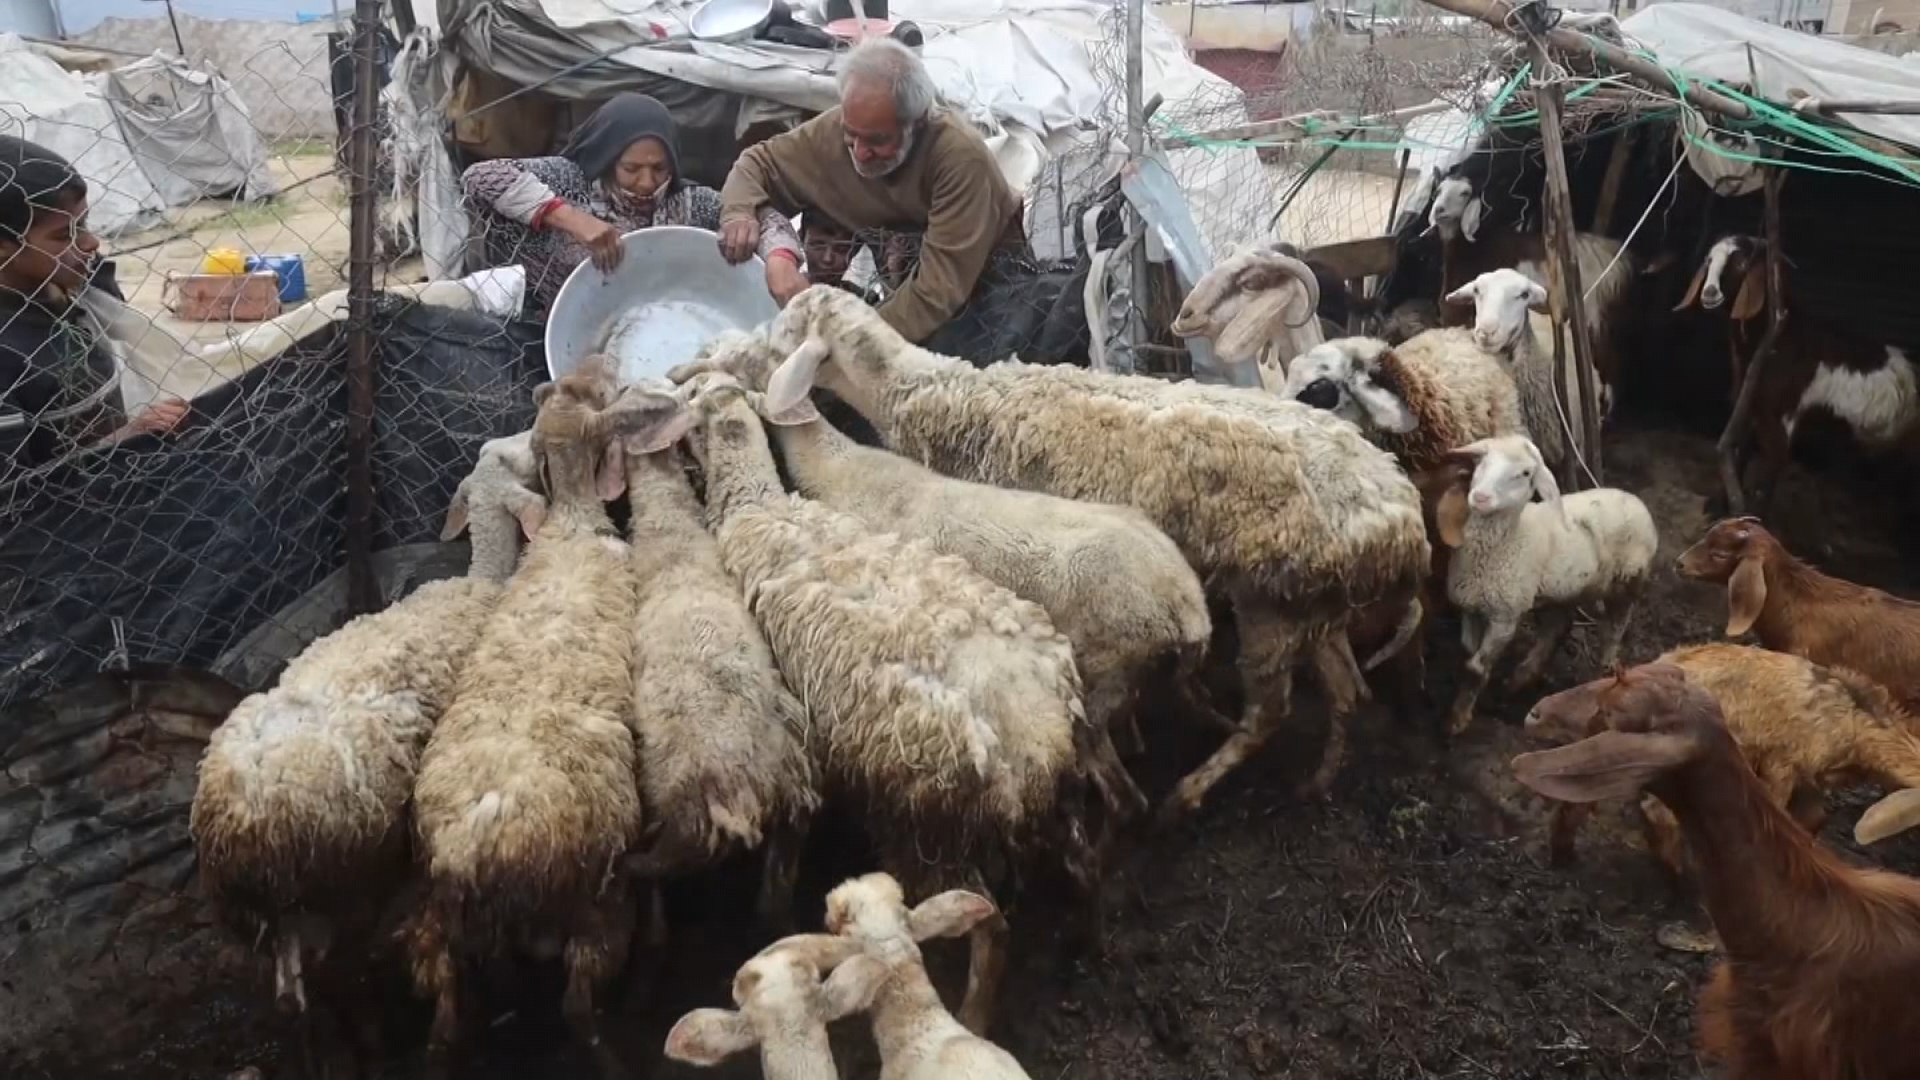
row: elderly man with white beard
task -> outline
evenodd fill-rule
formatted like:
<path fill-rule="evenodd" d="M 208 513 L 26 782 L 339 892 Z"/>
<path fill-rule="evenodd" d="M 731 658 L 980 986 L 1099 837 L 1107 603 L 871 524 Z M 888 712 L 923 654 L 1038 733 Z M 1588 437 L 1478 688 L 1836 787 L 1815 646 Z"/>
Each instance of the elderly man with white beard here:
<path fill-rule="evenodd" d="M 786 215 L 814 211 L 852 230 L 920 233 L 918 263 L 878 309 L 883 319 L 910 341 L 938 348 L 935 332 L 948 325 L 996 274 L 1009 271 L 1027 256 L 1020 197 L 1007 185 L 982 137 L 965 118 L 938 107 L 936 90 L 921 60 L 911 49 L 890 38 L 871 38 L 849 52 L 839 68 L 840 105 L 794 129 L 752 147 L 740 156 L 722 188 L 720 248 L 729 262 L 741 262 L 757 250 L 760 211 L 769 206 Z M 768 289 L 782 306 L 810 283 L 790 252 L 775 252 L 768 262 Z M 977 362 L 1004 357 L 967 357 Z"/>

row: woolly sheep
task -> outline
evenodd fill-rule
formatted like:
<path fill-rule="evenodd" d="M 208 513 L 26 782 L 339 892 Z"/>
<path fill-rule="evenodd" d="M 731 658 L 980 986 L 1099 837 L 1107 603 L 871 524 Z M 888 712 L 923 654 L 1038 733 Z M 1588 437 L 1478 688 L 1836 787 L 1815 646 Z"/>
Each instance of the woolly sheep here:
<path fill-rule="evenodd" d="M 868 418 L 891 447 L 948 475 L 1090 501 L 1133 505 L 1175 540 L 1202 577 L 1219 583 L 1231 597 L 1238 622 L 1247 705 L 1238 729 L 1212 757 L 1181 782 L 1161 811 L 1168 818 L 1196 809 L 1211 787 L 1265 744 L 1291 711 L 1292 668 L 1306 654 L 1328 694 L 1332 716 L 1324 754 L 1302 794 L 1325 796 L 1344 754 L 1346 719 L 1368 695 L 1344 631 L 1352 610 L 1378 600 L 1414 596 L 1430 554 L 1415 489 L 1393 460 L 1336 417 L 1265 393 L 1009 362 L 979 369 L 910 345 L 858 299 L 831 288 L 812 288 L 795 298 L 774 323 L 772 341 L 790 356 L 768 381 L 768 405 L 783 411 L 803 398 L 816 379 Z"/>
<path fill-rule="evenodd" d="M 745 963 L 734 977 L 732 992 L 738 1011 L 700 1007 L 682 1016 L 669 1033 L 664 1052 L 672 1060 L 710 1067 L 758 1045 L 764 1080 L 839 1080 L 825 1025 L 868 1008 L 890 972 L 880 960 L 864 954 L 858 942 L 826 935 L 807 933 L 778 940 Z M 832 971 L 823 982 L 820 972 Z"/>
<path fill-rule="evenodd" d="M 829 932 L 856 939 L 885 965 L 889 976 L 874 995 L 871 1012 L 873 1033 L 883 1061 L 879 1080 L 1028 1080 L 1028 1074 L 1009 1053 L 959 1022 L 948 1012 L 928 977 L 917 941 L 933 937 L 958 937 L 998 914 L 989 899 L 956 889 L 935 895 L 908 909 L 900 883 L 886 873 L 872 873 L 842 883 L 828 894 L 825 925 Z"/>
<path fill-rule="evenodd" d="M 782 489 L 755 403 L 733 378 L 712 373 L 689 385 L 688 400 L 700 422 L 690 442 L 706 476 L 708 506 L 724 565 L 741 584 L 782 672 L 809 712 L 816 753 L 830 782 L 864 800 L 885 863 L 924 879 L 952 874 L 979 880 L 981 864 L 1053 839 L 1073 876 L 1094 896 L 1098 877 L 1082 823 L 1084 784 L 1077 731 L 1086 723 L 1070 646 L 1040 608 L 981 577 L 959 559 L 938 554 L 927 544 L 873 531 L 858 519 Z M 962 1013 L 976 1031 L 984 1028 L 1005 962 L 1006 926 L 998 918 L 975 934 L 973 971 Z"/>
<path fill-rule="evenodd" d="M 633 627 L 633 722 L 638 741 L 639 781 L 647 816 L 660 831 L 645 858 L 658 871 L 704 865 L 734 846 L 750 849 L 768 843 L 762 916 L 783 920 L 802 843 L 819 798 L 804 740 L 805 711 L 780 679 L 771 652 L 722 561 L 678 454 L 670 447 L 651 450 L 642 436 L 630 436 L 626 443 L 630 542 L 638 602 Z M 631 385 L 614 407 L 619 411 L 659 412 L 691 425 L 670 383 Z M 653 446 L 674 430 L 653 433 Z"/>
<path fill-rule="evenodd" d="M 1221 359 L 1232 362 L 1256 361 L 1264 389 L 1276 393 L 1284 386 L 1292 360 L 1325 340 L 1317 312 L 1322 294 L 1315 272 L 1284 245 L 1265 244 L 1230 256 L 1202 275 L 1189 292 L 1169 329 L 1179 337 L 1203 337 L 1213 343 Z"/>
<path fill-rule="evenodd" d="M 530 430 L 516 435 L 484 441 L 472 471 L 456 486 L 440 538 L 443 542 L 455 539 L 471 525 L 472 573 L 503 582 L 511 575 L 517 556 L 519 535 L 535 535 L 545 518 L 546 502 L 537 490 L 538 480 Z"/>
<path fill-rule="evenodd" d="M 1454 549 L 1446 582 L 1449 597 L 1462 611 L 1463 642 L 1471 656 L 1450 717 L 1449 730 L 1458 735 L 1470 724 L 1476 699 L 1525 615 L 1542 606 L 1535 644 L 1513 676 L 1513 688 L 1524 688 L 1540 675 L 1571 623 L 1575 604 L 1596 600 L 1603 603 L 1601 665 L 1611 667 L 1616 660 L 1628 620 L 1647 579 L 1659 541 L 1651 515 L 1638 497 L 1617 489 L 1594 489 L 1562 497 L 1536 446 L 1524 436 L 1510 435 L 1483 440 L 1458 449 L 1457 457 L 1474 463 L 1470 483 L 1453 485 L 1442 497 L 1435 519 L 1443 542 Z M 1529 502 L 1536 492 L 1543 502 Z"/>
<path fill-rule="evenodd" d="M 610 871 L 639 835 L 641 819 L 630 718 L 632 630 L 635 596 L 627 543 L 615 536 L 602 502 L 623 491 L 623 455 L 601 410 L 613 395 L 603 364 L 538 388 L 531 446 L 552 505 L 459 678 L 456 692 L 423 757 L 415 793 L 416 826 L 430 891 L 409 932 L 416 985 L 436 1002 L 429 1049 L 430 1073 L 444 1077 L 458 1030 L 459 972 L 495 956 L 559 947 L 568 977 L 562 1008 L 578 1037 L 594 1052 L 604 1073 L 618 1076 L 622 1067 L 600 1039 L 593 1009 L 594 986 L 622 967 L 631 933 L 631 902 L 625 877 Z"/>
<path fill-rule="evenodd" d="M 352 974 L 364 963 L 408 867 L 406 815 L 423 749 L 516 559 L 514 508 L 531 517 L 545 507 L 539 496 L 515 483 L 475 481 L 499 464 L 484 448 L 456 512 L 474 512 L 472 554 L 468 577 L 427 583 L 383 611 L 355 618 L 292 659 L 274 689 L 245 698 L 214 733 L 203 757 L 190 816 L 202 887 L 245 940 L 269 942 L 275 956 L 275 998 L 284 1010 L 308 1012 L 308 971 L 328 982 L 324 1005 L 337 1012 L 356 1012 Z"/>
<path fill-rule="evenodd" d="M 959 557 L 988 579 L 1041 606 L 1070 642 L 1085 689 L 1088 716 L 1099 744 L 1109 796 L 1141 805 L 1145 801 L 1113 757 L 1105 736 L 1109 722 L 1120 720 L 1142 673 L 1155 659 L 1177 656 L 1181 687 L 1203 658 L 1212 634 L 1203 587 L 1175 544 L 1136 510 L 950 479 L 889 451 L 857 445 L 804 403 L 788 413 L 770 418 L 786 469 L 801 494 L 864 520 L 871 527 L 923 539 L 943 554 Z M 740 346 L 760 354 L 745 362 L 769 370 L 783 357 L 761 340 Z"/>
<path fill-rule="evenodd" d="M 1518 395 L 1511 377 L 1495 357 L 1479 347 L 1468 332 L 1456 329 L 1427 331 L 1394 348 L 1375 338 L 1356 337 L 1334 339 L 1303 354 L 1290 369 L 1282 396 L 1329 411 L 1358 425 L 1372 440 L 1394 454 L 1410 471 L 1434 467 L 1454 448 L 1483 438 L 1524 432 Z"/>
<path fill-rule="evenodd" d="M 1554 387 L 1551 324 L 1536 316 L 1547 308 L 1547 289 L 1516 270 L 1501 269 L 1482 274 L 1446 296 L 1450 303 L 1473 303 L 1476 314 L 1471 336 L 1482 349 L 1500 356 L 1507 364 L 1518 392 L 1526 429 L 1541 450 L 1550 468 L 1559 473 L 1573 466 L 1573 456 L 1585 457 L 1583 407 L 1578 388 L 1577 359 L 1570 349 L 1564 352 L 1568 403 L 1564 419 Z"/>

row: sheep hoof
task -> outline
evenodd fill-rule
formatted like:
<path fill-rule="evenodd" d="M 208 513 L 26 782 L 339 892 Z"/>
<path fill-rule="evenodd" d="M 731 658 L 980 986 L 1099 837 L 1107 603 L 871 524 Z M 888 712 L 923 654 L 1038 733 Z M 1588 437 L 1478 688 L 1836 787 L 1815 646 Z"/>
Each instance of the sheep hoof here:
<path fill-rule="evenodd" d="M 1177 789 L 1162 802 L 1154 818 L 1153 824 L 1156 829 L 1163 830 L 1173 827 L 1190 817 L 1199 809 L 1200 798 L 1190 793 Z"/>

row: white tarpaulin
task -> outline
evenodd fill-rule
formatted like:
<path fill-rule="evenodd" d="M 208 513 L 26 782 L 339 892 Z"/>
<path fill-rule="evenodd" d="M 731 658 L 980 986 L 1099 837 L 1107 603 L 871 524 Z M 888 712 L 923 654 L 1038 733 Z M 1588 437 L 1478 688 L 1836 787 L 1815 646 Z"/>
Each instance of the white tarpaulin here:
<path fill-rule="evenodd" d="M 128 148 L 110 103 L 81 76 L 70 73 L 11 34 L 0 34 L 0 131 L 40 144 L 68 159 L 89 183 L 89 223 L 96 234 L 111 235 L 157 222 L 166 203 Z"/>
<path fill-rule="evenodd" d="M 1920 66 L 1868 49 L 1756 21 L 1718 8 L 1692 3 L 1660 3 L 1646 8 L 1620 23 L 1623 34 L 1655 53 L 1662 64 L 1680 69 L 1689 75 L 1737 85 L 1758 82 L 1752 93 L 1771 102 L 1789 106 L 1806 94 L 1830 102 L 1877 100 L 1920 101 Z M 1920 116 L 1853 114 L 1841 112 L 1834 115 L 1861 130 L 1909 147 L 1920 148 Z"/>
<path fill-rule="evenodd" d="M 267 153 L 244 104 L 225 79 L 211 72 L 193 70 L 175 59 L 156 55 L 91 77 L 115 110 L 133 155 L 168 206 L 184 205 L 214 196 L 254 200 L 271 196 L 278 190 L 267 164 Z"/>

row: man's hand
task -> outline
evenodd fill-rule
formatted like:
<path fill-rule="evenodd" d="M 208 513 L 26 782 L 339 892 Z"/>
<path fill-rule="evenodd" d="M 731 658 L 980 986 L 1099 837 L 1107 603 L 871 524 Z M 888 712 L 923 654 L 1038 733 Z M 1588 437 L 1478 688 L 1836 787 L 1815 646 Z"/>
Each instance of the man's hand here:
<path fill-rule="evenodd" d="M 185 420 L 190 411 L 187 402 L 177 399 L 156 400 L 133 417 L 124 425 L 109 436 L 107 442 L 117 442 L 143 434 L 169 432 Z"/>
<path fill-rule="evenodd" d="M 722 256 L 731 264 L 739 264 L 756 253 L 759 244 L 760 230 L 757 221 L 751 218 L 744 218 L 722 224 L 719 236 L 719 246 Z"/>
<path fill-rule="evenodd" d="M 603 273 L 611 273 L 621 262 L 624 254 L 618 229 L 586 212 L 568 204 L 554 210 L 549 219 L 552 226 L 566 233 L 588 250 L 591 263 Z"/>
<path fill-rule="evenodd" d="M 769 293 L 783 309 L 797 295 L 809 287 L 810 283 L 792 259 L 776 256 L 767 260 L 766 280 Z"/>

